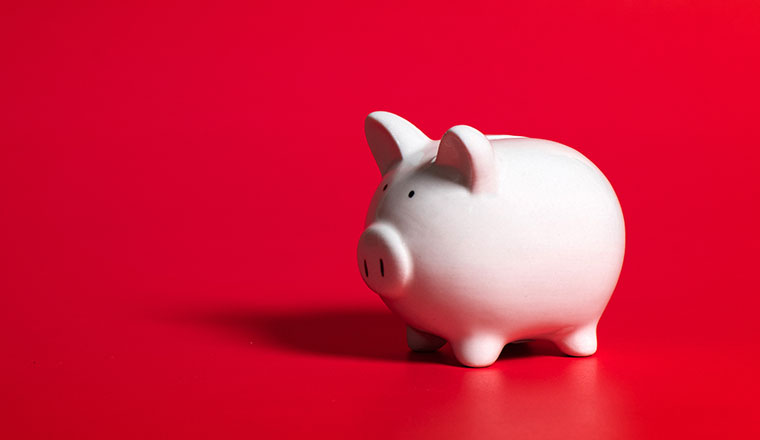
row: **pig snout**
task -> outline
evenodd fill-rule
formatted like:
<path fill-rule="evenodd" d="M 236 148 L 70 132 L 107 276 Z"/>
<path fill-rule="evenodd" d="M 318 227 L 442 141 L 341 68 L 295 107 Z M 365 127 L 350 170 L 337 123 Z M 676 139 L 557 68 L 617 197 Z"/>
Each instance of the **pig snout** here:
<path fill-rule="evenodd" d="M 402 238 L 395 228 L 391 225 L 383 222 L 376 222 L 369 226 L 362 234 L 360 238 L 357 253 L 358 264 L 362 277 L 369 288 L 385 298 L 395 298 L 401 295 L 411 276 L 412 268 L 411 258 Z"/>

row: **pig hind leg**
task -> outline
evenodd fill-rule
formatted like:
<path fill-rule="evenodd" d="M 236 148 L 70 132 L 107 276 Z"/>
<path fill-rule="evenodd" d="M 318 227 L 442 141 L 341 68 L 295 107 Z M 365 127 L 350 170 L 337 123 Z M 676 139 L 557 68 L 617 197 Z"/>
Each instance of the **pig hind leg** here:
<path fill-rule="evenodd" d="M 570 356 L 589 356 L 595 353 L 597 349 L 597 337 L 596 332 L 597 322 L 576 328 L 570 331 L 559 334 L 553 339 L 555 343 L 561 351 Z"/>
<path fill-rule="evenodd" d="M 419 352 L 430 352 L 435 351 L 442 347 L 447 342 L 444 339 L 434 335 L 417 330 L 411 327 L 407 326 L 407 344 L 412 351 Z"/>

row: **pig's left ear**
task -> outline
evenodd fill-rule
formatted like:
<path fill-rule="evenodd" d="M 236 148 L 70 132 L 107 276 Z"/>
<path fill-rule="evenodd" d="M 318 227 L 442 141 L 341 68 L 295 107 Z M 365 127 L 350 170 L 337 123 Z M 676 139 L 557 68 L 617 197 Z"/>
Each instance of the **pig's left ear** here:
<path fill-rule="evenodd" d="M 437 165 L 456 169 L 463 178 L 463 183 L 474 193 L 485 192 L 496 193 L 498 189 L 498 172 L 493 148 L 487 137 L 474 128 L 464 125 L 459 125 L 448 130 L 441 139 L 436 160 Z"/>
<path fill-rule="evenodd" d="M 392 113 L 381 111 L 377 111 L 368 115 L 365 121 L 365 136 L 382 175 L 384 175 L 397 164 L 401 162 L 409 162 L 416 163 L 422 160 L 425 154 L 425 150 L 433 143 L 428 137 L 412 124 L 404 119 Z"/>

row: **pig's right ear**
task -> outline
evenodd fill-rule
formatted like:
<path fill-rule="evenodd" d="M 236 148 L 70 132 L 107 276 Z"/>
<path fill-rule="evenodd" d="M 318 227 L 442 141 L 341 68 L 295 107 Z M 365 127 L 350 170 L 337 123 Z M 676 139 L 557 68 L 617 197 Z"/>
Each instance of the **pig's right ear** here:
<path fill-rule="evenodd" d="M 454 169 L 462 176 L 464 184 L 474 193 L 496 193 L 498 189 L 498 172 L 493 147 L 487 137 L 477 130 L 468 126 L 460 125 L 452 128 L 445 133 L 440 142 L 436 161 L 437 165 Z"/>
<path fill-rule="evenodd" d="M 365 136 L 382 175 L 386 174 L 393 166 L 402 161 L 416 161 L 421 160 L 425 149 L 432 141 L 415 126 L 399 116 L 388 112 L 376 111 L 368 115 L 365 121 Z"/>

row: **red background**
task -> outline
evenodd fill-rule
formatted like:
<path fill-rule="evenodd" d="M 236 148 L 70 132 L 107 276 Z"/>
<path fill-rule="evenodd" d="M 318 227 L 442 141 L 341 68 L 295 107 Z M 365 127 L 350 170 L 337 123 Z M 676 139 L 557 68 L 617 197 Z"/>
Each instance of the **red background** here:
<path fill-rule="evenodd" d="M 755 437 L 759 436 L 758 257 L 760 10 L 756 1 L 534 2 L 405 5 L 395 2 L 302 5 L 282 2 L 133 2 L 129 4 L 3 2 L 0 17 L 0 437 L 11 438 L 275 437 L 283 435 L 410 438 L 529 437 Z M 488 133 L 525 135 L 556 140 L 580 150 L 603 170 L 617 191 L 626 218 L 628 245 L 621 280 L 599 327 L 600 352 L 586 360 L 563 357 L 547 344 L 508 347 L 495 365 L 484 370 L 457 367 L 449 350 L 428 356 L 407 353 L 403 326 L 364 285 L 355 266 L 355 246 L 379 175 L 363 136 L 363 117 L 377 109 L 399 113 L 436 139 L 450 126 L 466 123 Z"/>

